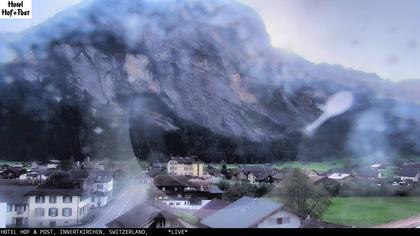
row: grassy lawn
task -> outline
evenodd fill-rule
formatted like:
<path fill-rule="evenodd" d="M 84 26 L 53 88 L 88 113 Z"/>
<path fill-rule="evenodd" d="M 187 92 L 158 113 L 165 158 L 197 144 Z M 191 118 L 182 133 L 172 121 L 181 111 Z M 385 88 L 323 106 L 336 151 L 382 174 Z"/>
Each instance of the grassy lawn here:
<path fill-rule="evenodd" d="M 350 225 L 358 227 L 369 227 L 401 219 L 420 214 L 420 197 L 349 197 L 347 198 L 333 198 L 332 203 L 322 217 L 322 219 L 328 222 L 340 224 Z"/>
<path fill-rule="evenodd" d="M 341 160 L 336 160 L 338 161 L 328 161 L 310 162 L 294 161 L 282 162 L 274 163 L 274 166 L 279 169 L 284 168 L 308 168 L 316 170 L 321 172 L 326 171 L 327 171 L 332 168 L 339 168 L 343 167 L 343 163 L 345 163 Z M 226 164 L 227 168 L 236 168 L 240 165 L 238 164 Z M 248 166 L 264 166 L 264 164 L 245 164 Z M 212 165 L 216 167 L 221 169 L 221 165 L 217 164 Z"/>
<path fill-rule="evenodd" d="M 295 161 L 291 161 L 289 162 L 281 162 L 276 164 L 277 169 L 278 168 L 286 168 L 284 167 L 293 168 L 305 168 L 313 169 L 320 172 L 327 171 L 332 168 L 339 168 L 343 167 L 343 161 L 332 161 L 312 162 L 305 162 Z"/>

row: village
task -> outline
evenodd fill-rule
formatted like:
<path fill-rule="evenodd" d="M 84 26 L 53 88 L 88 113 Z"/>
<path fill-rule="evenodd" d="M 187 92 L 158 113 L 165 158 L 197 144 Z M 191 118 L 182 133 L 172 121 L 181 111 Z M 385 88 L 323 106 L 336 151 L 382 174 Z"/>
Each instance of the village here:
<path fill-rule="evenodd" d="M 309 162 L 250 164 L 204 163 L 194 156 L 173 156 L 166 162 L 143 162 L 138 165 L 137 160 L 130 162 L 103 160 L 86 160 L 82 162 L 72 160 L 61 160 L 38 161 L 27 163 L 8 163 L 0 166 L 0 216 L 5 216 L 5 228 L 46 227 L 113 228 L 337 228 L 385 226 L 420 214 L 420 209 L 413 205 L 407 215 L 390 216 L 381 222 L 374 219 L 370 225 L 360 224 L 350 218 L 340 219 L 339 201 L 353 200 L 358 198 L 419 200 L 415 196 L 420 196 L 420 192 L 417 186 L 420 175 L 420 163 L 413 161 L 362 164 L 358 162 L 338 161 L 319 163 Z M 412 228 L 419 227 L 420 220 L 410 220 L 399 224 Z M 307 196 L 291 194 L 297 190 L 305 190 Z M 301 200 L 306 201 L 309 205 L 294 204 Z"/>

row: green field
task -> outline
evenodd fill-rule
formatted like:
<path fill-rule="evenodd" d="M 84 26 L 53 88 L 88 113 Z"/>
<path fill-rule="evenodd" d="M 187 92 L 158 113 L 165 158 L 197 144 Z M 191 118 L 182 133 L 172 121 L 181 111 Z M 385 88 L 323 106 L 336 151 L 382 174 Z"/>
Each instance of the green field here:
<path fill-rule="evenodd" d="M 289 161 L 291 162 L 281 162 L 276 164 L 277 169 L 278 168 L 286 168 L 284 167 L 291 168 L 306 168 L 313 169 L 317 171 L 322 172 L 327 171 L 332 168 L 342 168 L 344 162 L 342 161 L 332 161 L 312 162 L 311 162 Z"/>
<path fill-rule="evenodd" d="M 274 163 L 274 166 L 279 169 L 284 168 L 306 168 L 313 169 L 317 171 L 322 172 L 330 170 L 332 168 L 342 168 L 344 163 L 341 159 L 336 161 L 328 161 L 310 162 L 294 161 L 282 162 Z M 239 164 L 226 164 L 227 168 L 237 168 Z M 247 166 L 264 166 L 264 164 L 247 164 Z M 217 164 L 215 164 L 216 167 L 221 168 L 221 165 Z"/>
<path fill-rule="evenodd" d="M 420 197 L 349 197 L 347 198 L 332 198 L 332 203 L 322 217 L 322 219 L 328 222 L 347 225 L 350 225 L 358 227 L 369 227 L 401 219 L 420 214 Z"/>

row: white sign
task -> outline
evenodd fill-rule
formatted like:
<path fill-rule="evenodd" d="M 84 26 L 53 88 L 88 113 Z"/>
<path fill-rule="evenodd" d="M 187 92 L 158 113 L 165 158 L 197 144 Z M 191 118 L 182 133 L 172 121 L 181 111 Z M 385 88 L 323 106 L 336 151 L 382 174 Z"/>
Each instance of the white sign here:
<path fill-rule="evenodd" d="M 31 19 L 32 17 L 32 0 L 0 0 L 0 19 Z"/>
<path fill-rule="evenodd" d="M 0 228 L 6 228 L 6 221 L 7 207 L 7 203 L 0 203 Z"/>

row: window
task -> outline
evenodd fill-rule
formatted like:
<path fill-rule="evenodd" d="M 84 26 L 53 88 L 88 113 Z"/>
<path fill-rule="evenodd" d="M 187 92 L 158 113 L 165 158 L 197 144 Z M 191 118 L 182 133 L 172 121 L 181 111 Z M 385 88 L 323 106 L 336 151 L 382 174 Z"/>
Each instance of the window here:
<path fill-rule="evenodd" d="M 63 196 L 63 203 L 72 203 L 72 196 Z"/>
<path fill-rule="evenodd" d="M 91 202 L 94 202 L 95 201 L 95 197 L 93 195 L 91 198 Z"/>
<path fill-rule="evenodd" d="M 7 207 L 7 212 L 11 212 L 13 207 L 13 205 L 8 204 Z"/>
<path fill-rule="evenodd" d="M 169 202 L 169 205 L 172 206 L 173 204 L 173 202 Z"/>
<path fill-rule="evenodd" d="M 162 187 L 162 191 L 165 191 L 165 187 Z"/>
<path fill-rule="evenodd" d="M 277 218 L 277 224 L 285 224 L 290 223 L 290 217 L 284 217 L 280 218 Z"/>
<path fill-rule="evenodd" d="M 72 214 L 72 209 L 70 208 L 63 208 L 62 211 L 62 215 L 65 217 L 70 217 Z"/>
<path fill-rule="evenodd" d="M 182 194 L 178 194 L 178 198 L 182 198 Z"/>
<path fill-rule="evenodd" d="M 55 217 L 58 216 L 58 209 L 56 208 L 49 208 L 49 214 L 47 214 L 51 217 Z"/>
<path fill-rule="evenodd" d="M 45 211 L 44 208 L 35 208 L 34 210 L 35 216 L 42 217 L 45 215 Z"/>
<path fill-rule="evenodd" d="M 49 199 L 49 203 L 56 203 L 56 196 L 50 196 Z"/>
<path fill-rule="evenodd" d="M 45 197 L 43 196 L 36 196 L 35 198 L 35 202 L 38 203 L 45 203 Z"/>
<path fill-rule="evenodd" d="M 181 204 L 178 202 L 176 202 L 177 207 L 179 205 Z"/>
<path fill-rule="evenodd" d="M 20 205 L 15 205 L 15 211 L 19 213 L 22 213 L 26 211 L 26 205 L 18 204 Z"/>
<path fill-rule="evenodd" d="M 50 227 L 56 227 L 56 222 L 55 221 L 51 221 L 49 224 Z"/>
<path fill-rule="evenodd" d="M 97 187 L 97 189 L 102 190 L 103 189 L 103 185 L 102 184 L 98 184 Z"/>

